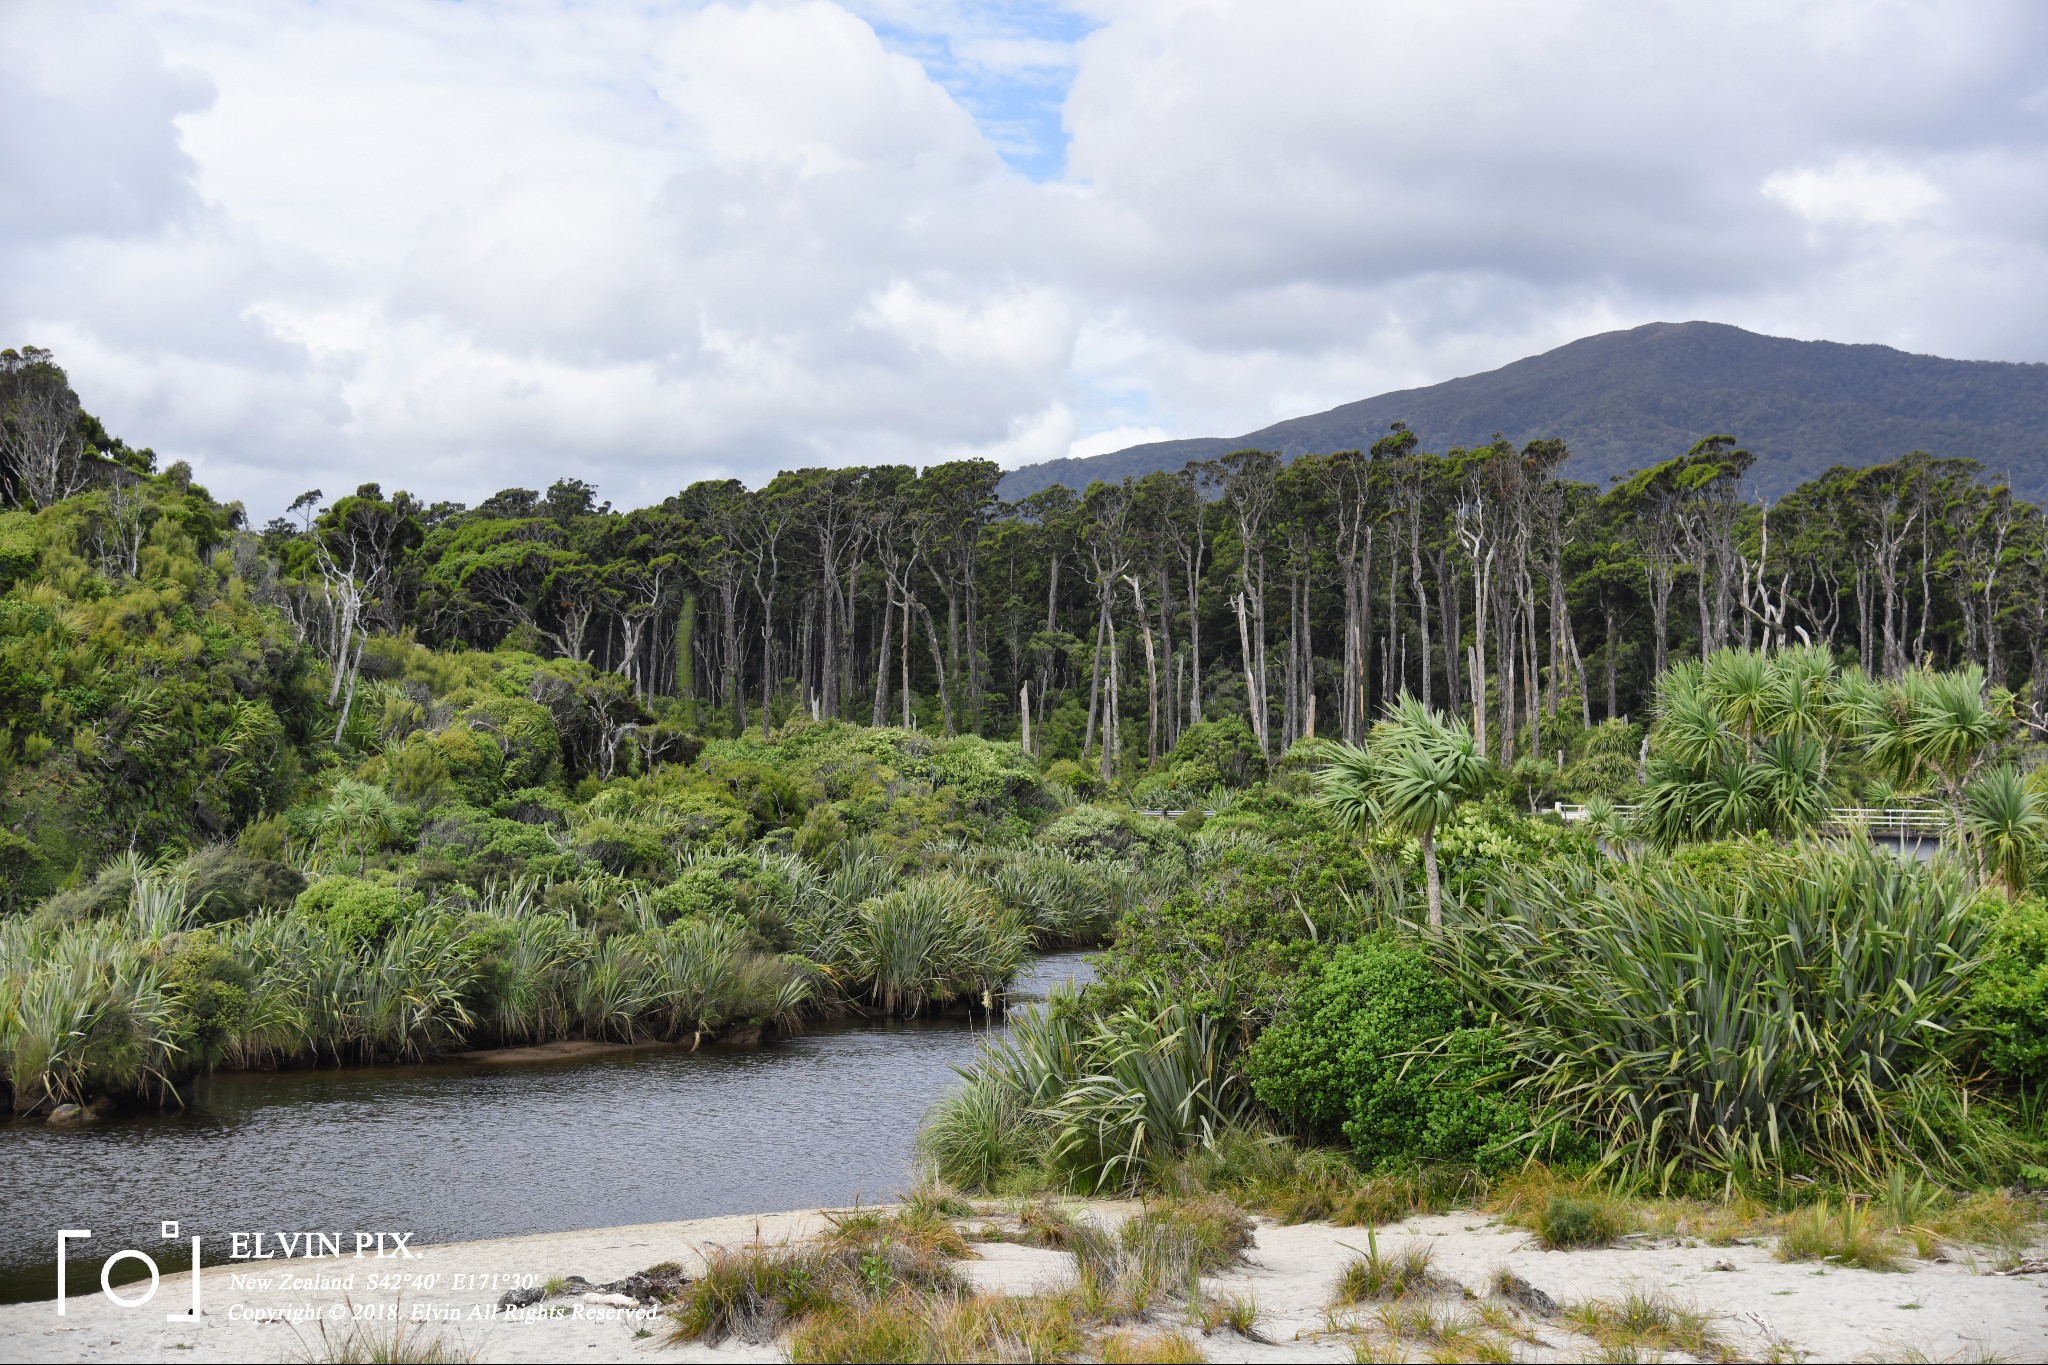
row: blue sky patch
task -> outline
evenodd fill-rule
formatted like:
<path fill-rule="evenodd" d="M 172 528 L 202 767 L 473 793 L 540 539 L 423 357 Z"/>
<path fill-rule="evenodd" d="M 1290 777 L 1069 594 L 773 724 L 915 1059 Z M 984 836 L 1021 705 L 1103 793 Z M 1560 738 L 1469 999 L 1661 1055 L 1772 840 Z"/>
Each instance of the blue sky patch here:
<path fill-rule="evenodd" d="M 969 112 L 1009 166 L 1036 181 L 1054 180 L 1064 172 L 1068 138 L 1060 116 L 1074 76 L 1074 46 L 1097 25 L 1052 0 L 997 0 L 926 7 L 879 0 L 850 0 L 888 47 L 914 59 Z"/>

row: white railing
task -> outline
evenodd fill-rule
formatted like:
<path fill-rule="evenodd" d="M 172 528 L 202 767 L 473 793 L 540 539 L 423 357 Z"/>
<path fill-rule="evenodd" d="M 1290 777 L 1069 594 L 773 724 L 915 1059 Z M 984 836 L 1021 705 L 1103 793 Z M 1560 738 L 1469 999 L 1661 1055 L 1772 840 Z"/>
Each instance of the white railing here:
<path fill-rule="evenodd" d="M 1881 808 L 1848 807 L 1830 809 L 1823 826 L 1841 831 L 1860 830 L 1873 834 L 1897 837 L 1942 837 L 1948 833 L 1953 820 L 1948 812 L 1938 808 Z M 1553 812 L 1568 823 L 1588 819 L 1586 806 L 1558 802 L 1553 805 Z M 1612 809 L 1625 820 L 1632 820 L 1642 808 L 1638 805 L 1615 805 Z"/>

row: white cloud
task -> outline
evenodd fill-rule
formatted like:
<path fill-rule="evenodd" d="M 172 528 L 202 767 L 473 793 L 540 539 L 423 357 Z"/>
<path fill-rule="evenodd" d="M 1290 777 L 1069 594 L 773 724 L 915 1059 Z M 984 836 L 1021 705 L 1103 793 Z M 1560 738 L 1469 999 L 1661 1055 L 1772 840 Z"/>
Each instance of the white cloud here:
<path fill-rule="evenodd" d="M 1907 0 L 1696 6 L 1601 0 L 1515 5 L 1459 0 L 1292 0 L 1284 5 L 1086 0 L 1087 23 L 967 0 L 656 1 L 644 6 L 283 0 L 254 10 L 227 0 L 21 0 L 0 9 L 0 344 L 50 344 L 115 431 L 179 458 L 262 514 L 303 488 L 372 480 L 462 499 L 576 472 L 622 503 L 657 498 L 699 476 L 765 477 L 780 465 L 984 454 L 1011 464 L 1197 431 L 1230 436 L 1306 410 L 1489 367 L 1605 327 L 1703 316 L 1781 332 L 2013 359 L 2048 358 L 2048 143 L 2033 56 L 2048 48 L 2048 12 L 2017 0 L 1930 6 Z M 980 80 L 1073 82 L 1061 114 L 1071 140 L 1064 177 L 1037 183 L 1005 165 L 1026 115 L 972 97 Z"/>
<path fill-rule="evenodd" d="M 1822 167 L 1804 167 L 1775 173 L 1763 180 L 1762 191 L 1810 223 L 1895 228 L 1927 218 L 1947 197 L 1917 171 L 1851 154 Z"/>

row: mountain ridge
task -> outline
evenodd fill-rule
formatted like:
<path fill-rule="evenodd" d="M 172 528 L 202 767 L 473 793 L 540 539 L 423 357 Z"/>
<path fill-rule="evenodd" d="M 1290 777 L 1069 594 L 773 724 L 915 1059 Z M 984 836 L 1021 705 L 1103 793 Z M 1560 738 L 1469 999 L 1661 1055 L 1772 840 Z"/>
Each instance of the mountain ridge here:
<path fill-rule="evenodd" d="M 1746 489 L 1752 496 L 1775 497 L 1834 466 L 1879 464 L 1916 450 L 1977 459 L 2029 499 L 2048 497 L 2048 363 L 1953 360 L 1875 344 L 1798 340 L 1755 333 L 1720 322 L 1655 323 L 1586 337 L 1493 370 L 1366 398 L 1227 438 L 1196 437 L 1141 444 L 1101 455 L 1054 460 L 1013 470 L 1002 480 L 1001 495 L 1014 500 L 1058 481 L 1079 489 L 1091 481 L 1166 470 L 1247 447 L 1275 450 L 1286 457 L 1369 446 L 1393 421 L 1406 421 L 1429 451 L 1484 444 L 1498 432 L 1517 444 L 1539 437 L 1562 437 L 1573 451 L 1564 476 L 1598 484 L 1680 454 L 1702 436 L 1727 432 L 1758 456 Z"/>

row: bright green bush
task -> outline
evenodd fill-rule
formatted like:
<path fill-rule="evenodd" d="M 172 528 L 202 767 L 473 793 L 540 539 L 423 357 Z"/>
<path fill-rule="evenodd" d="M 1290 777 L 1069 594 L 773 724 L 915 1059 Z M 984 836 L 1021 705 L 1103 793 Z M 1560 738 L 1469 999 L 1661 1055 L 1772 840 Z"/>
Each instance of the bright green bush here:
<path fill-rule="evenodd" d="M 985 815 L 1015 814 L 1021 811 L 1042 810 L 1047 804 L 1043 783 L 1034 766 L 1014 743 L 992 741 L 971 734 L 944 740 L 932 751 L 930 763 L 936 782 L 977 813 Z"/>
<path fill-rule="evenodd" d="M 182 1060 L 192 1070 L 211 1069 L 249 1023 L 251 1001 L 249 992 L 255 973 L 219 942 L 212 931 L 200 930 L 186 935 L 168 959 L 164 985 L 172 1006 L 171 1025 L 189 1055 Z"/>
<path fill-rule="evenodd" d="M 1162 771 L 1173 784 L 1193 790 L 1207 790 L 1213 787 L 1241 788 L 1249 786 L 1265 777 L 1267 763 L 1247 723 L 1236 716 L 1194 724 L 1183 731 L 1165 760 Z"/>
<path fill-rule="evenodd" d="M 688 869 L 652 896 L 649 902 L 666 922 L 688 918 L 708 919 L 731 916 L 737 908 L 740 887 L 733 873 L 740 869 L 750 870 L 758 865 L 746 858 L 716 858 Z"/>
<path fill-rule="evenodd" d="M 833 803 L 822 803 L 812 807 L 794 836 L 792 847 L 797 854 L 816 865 L 826 865 L 835 857 L 848 832 L 846 822 Z"/>
<path fill-rule="evenodd" d="M 1501 875 L 1539 875 L 1556 869 L 1597 866 L 1603 859 L 1595 843 L 1584 828 L 1564 825 L 1552 817 L 1532 817 L 1508 804 L 1505 793 L 1495 792 L 1483 800 L 1468 802 L 1436 830 L 1438 857 L 1445 885 L 1454 895 L 1470 895 Z M 1421 873 L 1420 847 L 1411 839 L 1398 842 L 1380 835 L 1380 846 L 1397 852 L 1405 868 Z"/>
<path fill-rule="evenodd" d="M 1246 820 L 1235 810 L 1208 823 L 1190 842 L 1186 874 L 1168 876 L 1155 893 L 1132 904 L 1120 916 L 1098 972 L 1100 985 L 1088 989 L 1092 1003 L 1123 1003 L 1137 986 L 1159 986 L 1206 1012 L 1229 1006 L 1254 1018 L 1267 1018 L 1297 973 L 1326 944 L 1367 933 L 1379 907 L 1367 892 L 1375 876 L 1354 842 L 1327 829 L 1272 839 L 1254 831 L 1261 826 L 1293 827 L 1285 813 Z"/>
<path fill-rule="evenodd" d="M 1045 776 L 1048 784 L 1064 787 L 1084 799 L 1092 798 L 1101 788 L 1102 782 L 1099 770 L 1068 758 L 1056 759 L 1047 769 Z"/>
<path fill-rule="evenodd" d="M 657 875 L 662 868 L 673 865 L 669 842 L 662 827 L 651 822 L 605 816 L 589 821 L 576 830 L 573 843 L 576 851 L 614 874 L 647 877 Z"/>
<path fill-rule="evenodd" d="M 1979 1035 L 1984 1063 L 1998 1073 L 2030 1084 L 2048 1080 L 2048 907 L 2038 895 L 2031 895 L 2008 907 L 2001 899 L 1992 902 L 2000 908 L 1991 926 L 1985 961 L 1975 974 L 1967 1015 Z"/>
<path fill-rule="evenodd" d="M 1143 865 L 1174 856 L 1185 844 L 1185 837 L 1166 820 L 1100 806 L 1086 805 L 1073 808 L 1040 829 L 1034 842 L 1051 852 L 1082 859 L 1121 858 Z"/>
<path fill-rule="evenodd" d="M 383 942 L 409 913 L 419 908 L 419 900 L 395 888 L 348 876 L 331 876 L 319 880 L 297 897 L 294 909 L 300 917 L 316 925 L 340 941 L 361 947 L 372 947 Z"/>
<path fill-rule="evenodd" d="M 1528 1110 L 1494 1084 L 1505 1061 L 1498 1038 L 1489 1031 L 1470 1028 L 1465 1009 L 1419 946 L 1382 936 L 1333 950 L 1316 971 L 1304 974 L 1286 1011 L 1253 1042 L 1245 1067 L 1256 1096 L 1294 1127 L 1325 1139 L 1342 1134 L 1366 1161 L 1474 1161 L 1497 1166 L 1512 1159 L 1505 1144 L 1529 1129 Z"/>

